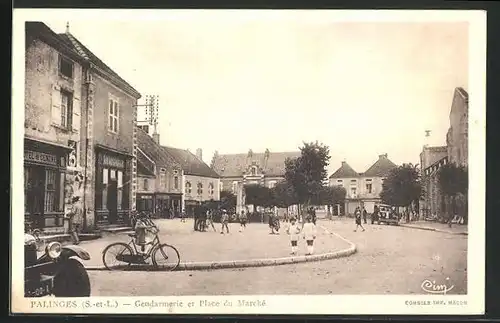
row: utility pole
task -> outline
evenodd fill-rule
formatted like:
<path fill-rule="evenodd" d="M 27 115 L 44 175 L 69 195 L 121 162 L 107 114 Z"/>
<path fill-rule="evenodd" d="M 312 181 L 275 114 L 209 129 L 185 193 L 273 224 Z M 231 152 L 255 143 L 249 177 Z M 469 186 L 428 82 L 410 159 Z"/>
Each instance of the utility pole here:
<path fill-rule="evenodd" d="M 158 120 L 159 100 L 159 95 L 145 95 L 145 104 L 139 104 L 134 107 L 140 107 L 144 109 L 144 116 L 142 120 L 137 120 L 138 123 L 142 123 L 142 125 L 147 124 L 153 127 L 155 134 L 157 131 Z"/>

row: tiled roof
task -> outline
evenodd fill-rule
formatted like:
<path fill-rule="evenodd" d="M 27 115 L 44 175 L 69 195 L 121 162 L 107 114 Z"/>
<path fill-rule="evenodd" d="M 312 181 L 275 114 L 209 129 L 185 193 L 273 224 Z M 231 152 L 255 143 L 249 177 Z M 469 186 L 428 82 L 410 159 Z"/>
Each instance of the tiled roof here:
<path fill-rule="evenodd" d="M 142 175 L 147 176 L 155 176 L 155 172 L 144 163 L 146 160 L 142 154 L 138 154 L 137 159 L 138 159 L 137 168 L 137 172 L 140 177 Z"/>
<path fill-rule="evenodd" d="M 196 156 L 187 150 L 165 146 L 161 146 L 163 150 L 177 161 L 181 166 L 184 172 L 184 174 L 204 177 L 215 178 L 219 178 L 220 176 L 204 162 L 196 157 Z"/>
<path fill-rule="evenodd" d="M 271 152 L 267 151 L 263 153 L 227 154 L 215 155 L 212 161 L 212 168 L 223 177 L 239 177 L 243 175 L 254 162 L 266 176 L 284 176 L 285 172 L 285 160 L 288 158 L 296 158 L 301 156 L 301 151 L 291 152 Z"/>
<path fill-rule="evenodd" d="M 63 41 L 74 49 L 81 57 L 90 62 L 103 71 L 111 77 L 114 78 L 123 85 L 124 89 L 134 94 L 134 97 L 140 98 L 140 93 L 122 78 L 106 64 L 100 59 L 91 51 L 85 46 L 75 37 L 69 33 L 63 33 L 58 35 Z"/>
<path fill-rule="evenodd" d="M 69 44 L 57 34 L 53 31 L 46 25 L 42 22 L 31 21 L 25 23 L 25 31 L 27 36 L 36 37 L 40 39 L 44 42 L 73 59 L 79 62 L 83 62 L 85 60 L 75 50 L 73 46 Z"/>
<path fill-rule="evenodd" d="M 176 168 L 180 169 L 181 166 L 175 159 L 162 149 L 162 147 L 158 144 L 145 132 L 141 129 L 137 127 L 137 144 L 139 149 L 148 157 L 152 160 L 159 166 Z M 139 161 L 141 161 L 141 155 L 143 154 L 138 153 L 137 156 Z M 142 164 L 148 164 L 145 160 Z"/>
<path fill-rule="evenodd" d="M 368 177 L 386 177 L 392 169 L 396 168 L 398 166 L 388 159 L 386 154 L 383 155 L 380 155 L 378 160 L 363 174 L 363 176 Z"/>
<path fill-rule="evenodd" d="M 359 174 L 346 162 L 342 162 L 341 167 L 336 170 L 330 177 L 331 178 L 354 178 L 359 176 Z"/>

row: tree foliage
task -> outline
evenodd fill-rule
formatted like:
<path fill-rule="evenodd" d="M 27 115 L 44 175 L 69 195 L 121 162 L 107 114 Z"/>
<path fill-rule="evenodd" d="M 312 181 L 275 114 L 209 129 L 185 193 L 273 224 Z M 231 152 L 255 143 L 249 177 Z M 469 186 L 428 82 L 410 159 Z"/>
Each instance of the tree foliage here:
<path fill-rule="evenodd" d="M 267 187 L 261 185 L 254 184 L 248 185 L 244 186 L 246 199 L 246 204 L 250 204 L 256 206 L 268 207 L 272 206 L 273 202 L 272 194 L 271 190 Z"/>
<path fill-rule="evenodd" d="M 297 204 L 297 199 L 295 191 L 293 185 L 289 182 L 285 180 L 277 183 L 275 187 L 272 188 L 273 205 L 282 208 L 286 208 L 292 205 Z"/>
<path fill-rule="evenodd" d="M 230 191 L 224 190 L 220 192 L 220 202 L 219 204 L 220 208 L 228 209 L 232 209 L 236 208 L 237 199 L 235 195 Z"/>
<path fill-rule="evenodd" d="M 467 194 L 468 188 L 468 172 L 467 168 L 453 164 L 446 164 L 441 167 L 438 172 L 438 182 L 442 193 L 446 196 L 453 197 L 457 195 L 458 193 Z"/>
<path fill-rule="evenodd" d="M 383 202 L 390 205 L 397 206 L 407 207 L 413 202 L 419 200 L 422 194 L 422 189 L 420 179 L 420 173 L 418 165 L 404 164 L 394 169 L 393 169 L 383 183 L 382 190 L 380 196 Z"/>
<path fill-rule="evenodd" d="M 323 190 L 323 183 L 327 178 L 327 168 L 330 158 L 329 151 L 329 147 L 317 142 L 312 143 L 304 143 L 304 146 L 300 148 L 301 152 L 301 156 L 293 159 L 287 159 L 285 162 L 285 180 L 292 185 L 298 203 L 305 203 L 310 204 Z"/>

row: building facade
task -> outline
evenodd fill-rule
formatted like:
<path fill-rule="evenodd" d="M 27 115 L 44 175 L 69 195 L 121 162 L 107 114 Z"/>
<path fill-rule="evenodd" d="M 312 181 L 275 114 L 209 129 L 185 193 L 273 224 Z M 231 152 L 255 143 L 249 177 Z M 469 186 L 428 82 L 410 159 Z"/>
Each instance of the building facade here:
<path fill-rule="evenodd" d="M 462 88 L 456 88 L 454 91 L 450 113 L 450 126 L 446 136 L 446 146 L 428 147 L 427 145 L 423 147 L 420 157 L 422 173 L 422 181 L 424 193 L 423 197 L 420 202 L 421 216 L 437 217 L 443 214 L 445 210 L 445 203 L 444 196 L 441 194 L 438 179 L 438 173 L 440 168 L 448 163 L 452 163 L 459 166 L 468 167 L 468 93 Z"/>
<path fill-rule="evenodd" d="M 179 215 L 182 209 L 182 166 L 177 162 L 151 137 L 143 130 L 140 127 L 137 131 L 137 136 L 138 146 L 137 151 L 138 173 L 137 206 L 137 210 L 155 212 L 157 216 L 164 218 Z"/>
<path fill-rule="evenodd" d="M 137 100 L 141 97 L 140 93 L 131 86 L 78 40 L 75 36 L 70 33 L 68 28 L 65 34 L 58 34 L 62 41 L 72 48 L 85 62 L 83 71 L 84 83 L 82 89 L 82 95 L 83 117 L 85 121 L 81 138 L 85 138 L 84 161 L 85 192 L 84 203 L 86 226 L 90 229 L 112 225 L 122 224 L 127 221 L 131 210 L 135 209 L 137 166 L 136 162 L 137 146 L 136 138 Z"/>
<path fill-rule="evenodd" d="M 84 146 L 82 139 L 82 124 L 81 120 L 82 110 L 83 60 L 50 29 L 44 23 L 34 22 L 26 22 L 25 72 L 25 113 L 24 166 L 25 218 L 34 227 L 54 232 L 64 231 L 64 219 L 67 218 L 72 196 L 83 194 L 80 177 L 76 177 L 76 182 L 74 175 L 82 171 L 82 158 L 81 151 Z"/>
<path fill-rule="evenodd" d="M 181 205 L 188 215 L 192 215 L 194 211 L 195 206 L 203 202 L 212 200 L 216 201 L 220 200 L 220 193 L 219 189 L 220 183 L 220 176 L 204 162 L 202 158 L 202 150 L 198 148 L 196 156 L 188 150 L 164 146 L 162 146 L 169 156 L 171 156 L 175 161 L 181 165 L 182 171 L 182 175 L 181 188 L 183 193 Z"/>
<path fill-rule="evenodd" d="M 236 212 L 246 209 L 244 190 L 244 185 L 249 185 L 256 184 L 272 188 L 280 181 L 284 180 L 285 170 L 285 160 L 288 158 L 296 158 L 301 156 L 300 151 L 294 152 L 271 152 L 267 149 L 262 153 L 254 153 L 251 149 L 245 154 L 219 154 L 216 152 L 213 157 L 211 164 L 212 169 L 221 176 L 221 183 L 219 190 L 231 191 L 237 198 Z"/>
<path fill-rule="evenodd" d="M 347 162 L 343 161 L 340 168 L 335 171 L 329 178 L 329 186 L 342 186 L 346 191 L 345 205 L 341 206 L 340 214 L 353 214 L 357 206 L 364 207 L 368 213 L 372 213 L 374 209 L 375 204 L 381 203 L 380 195 L 384 179 L 388 176 L 391 170 L 397 167 L 393 162 L 389 160 L 387 154 L 379 155 L 378 160 L 363 173 L 357 173 Z"/>

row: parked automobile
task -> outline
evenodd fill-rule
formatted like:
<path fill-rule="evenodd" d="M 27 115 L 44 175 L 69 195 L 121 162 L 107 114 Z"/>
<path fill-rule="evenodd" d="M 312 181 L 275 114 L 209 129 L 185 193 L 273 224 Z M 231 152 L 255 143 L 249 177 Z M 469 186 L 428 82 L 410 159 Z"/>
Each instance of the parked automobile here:
<path fill-rule="evenodd" d="M 377 219 L 377 224 L 386 223 L 384 224 L 391 225 L 389 224 L 399 225 L 399 217 L 390 205 L 383 204 L 379 204 L 379 213 Z"/>
<path fill-rule="evenodd" d="M 79 246 L 73 245 L 62 246 L 60 242 L 51 242 L 47 244 L 41 256 L 38 256 L 37 243 L 38 239 L 29 234 L 25 234 L 24 248 L 25 274 L 25 297 L 40 297 L 48 295 L 53 295 L 57 297 L 86 297 L 90 296 L 90 283 L 88 274 L 82 263 L 77 258 L 84 260 L 90 260 L 90 254 Z"/>

